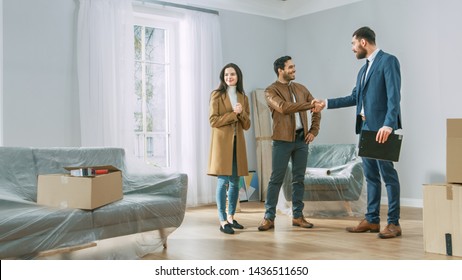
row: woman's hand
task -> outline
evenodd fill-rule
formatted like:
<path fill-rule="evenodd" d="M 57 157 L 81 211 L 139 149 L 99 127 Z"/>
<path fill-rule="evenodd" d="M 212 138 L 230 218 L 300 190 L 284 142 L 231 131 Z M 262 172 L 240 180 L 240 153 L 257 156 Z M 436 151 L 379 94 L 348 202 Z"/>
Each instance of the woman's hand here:
<path fill-rule="evenodd" d="M 234 113 L 239 114 L 242 112 L 242 105 L 240 103 L 236 103 L 235 107 L 234 108 Z"/>

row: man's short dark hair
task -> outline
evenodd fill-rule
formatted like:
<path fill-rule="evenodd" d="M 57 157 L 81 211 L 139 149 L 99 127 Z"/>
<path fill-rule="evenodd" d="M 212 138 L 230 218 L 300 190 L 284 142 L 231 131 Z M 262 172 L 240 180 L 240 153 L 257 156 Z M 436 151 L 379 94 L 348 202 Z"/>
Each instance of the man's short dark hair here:
<path fill-rule="evenodd" d="M 353 33 L 353 37 L 357 37 L 355 38 L 359 40 L 361 39 L 365 39 L 368 43 L 375 45 L 375 33 L 373 30 L 366 26 L 367 27 L 362 27 L 357 30 Z"/>
<path fill-rule="evenodd" d="M 275 60 L 273 64 L 274 68 L 274 70 L 277 76 L 278 76 L 278 69 L 284 69 L 286 61 L 293 59 L 289 56 L 284 56 Z"/>

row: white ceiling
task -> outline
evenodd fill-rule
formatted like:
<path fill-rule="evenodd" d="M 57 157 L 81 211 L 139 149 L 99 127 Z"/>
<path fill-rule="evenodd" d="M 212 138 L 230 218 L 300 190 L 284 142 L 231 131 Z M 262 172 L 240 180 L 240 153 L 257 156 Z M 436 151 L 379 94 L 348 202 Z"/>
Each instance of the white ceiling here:
<path fill-rule="evenodd" d="M 164 0 L 164 2 L 170 2 L 178 4 L 189 5 L 205 8 L 228 10 L 282 19 L 288 19 L 328 9 L 365 0 Z"/>

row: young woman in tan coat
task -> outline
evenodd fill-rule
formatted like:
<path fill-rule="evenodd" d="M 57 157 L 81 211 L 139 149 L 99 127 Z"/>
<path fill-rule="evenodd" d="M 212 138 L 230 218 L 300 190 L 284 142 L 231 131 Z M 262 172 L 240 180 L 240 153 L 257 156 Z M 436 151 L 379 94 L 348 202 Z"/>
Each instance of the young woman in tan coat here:
<path fill-rule="evenodd" d="M 230 63 L 223 67 L 220 73 L 220 84 L 218 88 L 211 93 L 209 119 L 212 129 L 208 171 L 208 175 L 218 176 L 216 198 L 221 231 L 227 234 L 234 234 L 234 228 L 243 229 L 244 227 L 237 222 L 234 218 L 239 192 L 239 184 L 240 176 L 248 176 L 248 170 L 244 132 L 250 128 L 250 113 L 248 100 L 243 88 L 243 79 L 241 70 L 236 64 Z M 226 213 L 226 197 L 228 197 L 228 213 Z"/>

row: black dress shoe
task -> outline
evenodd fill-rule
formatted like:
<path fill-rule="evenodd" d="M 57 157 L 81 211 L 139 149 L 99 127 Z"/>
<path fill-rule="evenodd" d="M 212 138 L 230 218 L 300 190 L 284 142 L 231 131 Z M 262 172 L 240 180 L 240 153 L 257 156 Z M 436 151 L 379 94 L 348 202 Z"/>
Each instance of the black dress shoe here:
<path fill-rule="evenodd" d="M 227 223 L 229 224 L 225 224 L 224 226 L 220 226 L 220 231 L 226 234 L 234 234 L 234 231 L 231 225 L 232 224 Z"/>
<path fill-rule="evenodd" d="M 232 228 L 239 229 L 245 229 L 243 228 L 245 227 L 240 224 L 235 220 L 234 219 L 232 224 L 230 224 Z"/>

